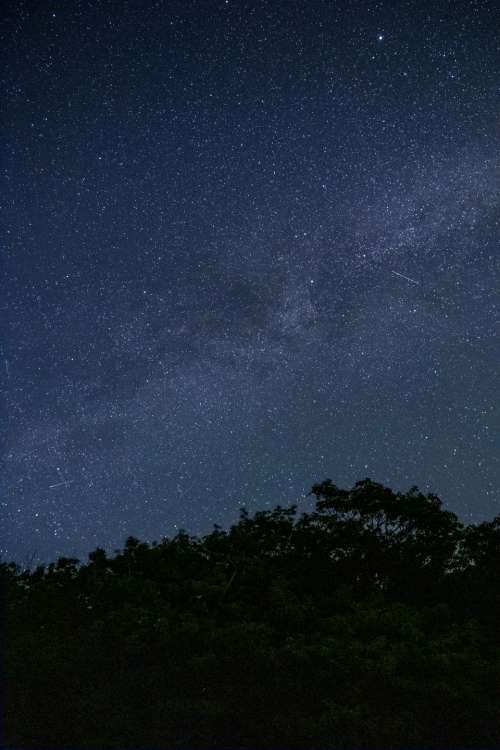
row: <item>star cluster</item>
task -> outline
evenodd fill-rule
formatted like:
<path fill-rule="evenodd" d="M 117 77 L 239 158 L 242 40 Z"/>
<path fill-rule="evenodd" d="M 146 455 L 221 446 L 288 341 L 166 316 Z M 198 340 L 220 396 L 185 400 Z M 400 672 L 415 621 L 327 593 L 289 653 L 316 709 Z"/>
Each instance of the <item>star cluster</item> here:
<path fill-rule="evenodd" d="M 310 485 L 327 477 L 342 485 L 367 476 L 401 490 L 413 484 L 435 493 L 467 522 L 499 513 L 495 328 L 498 317 L 500 192 L 498 4 L 491 2 L 365 2 L 212 0 L 34 3 L 10 2 L 3 31 L 3 318 L 2 373 L 6 428 L 2 463 L 3 559 L 47 561 L 64 554 L 84 558 L 93 547 L 117 548 L 129 533 L 152 541 L 183 527 L 195 534 L 234 520 L 241 504 L 253 509 L 300 501 L 305 509 Z"/>

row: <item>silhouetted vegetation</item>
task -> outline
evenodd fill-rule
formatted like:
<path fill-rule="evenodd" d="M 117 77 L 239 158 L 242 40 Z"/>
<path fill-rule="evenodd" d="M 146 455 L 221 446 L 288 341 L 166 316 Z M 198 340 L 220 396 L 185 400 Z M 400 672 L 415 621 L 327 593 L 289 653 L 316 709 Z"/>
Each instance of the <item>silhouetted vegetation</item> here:
<path fill-rule="evenodd" d="M 328 480 L 313 487 L 317 510 L 297 517 L 296 506 L 242 516 L 228 531 L 218 528 L 200 540 L 180 531 L 175 538 L 147 544 L 129 536 L 123 550 L 111 558 L 100 548 L 90 553 L 87 565 L 68 557 L 34 570 L 22 570 L 12 563 L 0 564 L 5 599 L 4 708 L 5 746 L 24 748 L 124 748 L 249 749 L 472 748 L 500 748 L 500 517 L 489 523 L 465 526 L 432 495 L 424 496 L 415 488 L 403 495 L 365 479 L 348 491 L 340 490 Z"/>

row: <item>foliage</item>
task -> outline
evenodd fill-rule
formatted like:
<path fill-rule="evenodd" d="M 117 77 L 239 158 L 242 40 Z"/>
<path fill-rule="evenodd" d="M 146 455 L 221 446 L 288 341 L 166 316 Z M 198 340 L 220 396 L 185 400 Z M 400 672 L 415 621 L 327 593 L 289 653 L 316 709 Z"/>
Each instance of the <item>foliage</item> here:
<path fill-rule="evenodd" d="M 367 479 L 344 491 L 328 480 L 313 487 L 317 510 L 298 518 L 296 506 L 259 512 L 251 517 L 243 510 L 239 522 L 226 531 L 218 528 L 200 540 L 184 533 L 149 545 L 131 536 L 113 558 L 99 548 L 90 553 L 86 565 L 68 557 L 30 571 L 9 563 L 0 563 L 6 626 L 4 657 L 5 687 L 5 746 L 24 748 L 95 748 L 286 749 L 423 748 L 500 748 L 500 661 L 499 624 L 500 519 L 466 528 L 432 495 L 424 496 L 415 488 L 402 495 Z"/>

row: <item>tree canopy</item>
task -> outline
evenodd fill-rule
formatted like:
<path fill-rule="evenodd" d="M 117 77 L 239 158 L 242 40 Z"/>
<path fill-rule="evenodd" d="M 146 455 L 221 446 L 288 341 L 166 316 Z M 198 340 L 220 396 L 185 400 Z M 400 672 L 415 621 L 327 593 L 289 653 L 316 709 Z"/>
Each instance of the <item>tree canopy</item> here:
<path fill-rule="evenodd" d="M 131 536 L 112 557 L 100 547 L 89 553 L 87 563 L 68 557 L 30 571 L 8 562 L 0 562 L 6 633 L 3 658 L 5 678 L 4 746 L 20 748 L 128 748 L 214 750 L 390 748 L 394 749 L 500 748 L 500 520 L 465 526 L 432 495 L 413 489 L 401 494 L 365 478 L 346 491 L 327 480 L 313 486 L 315 511 L 298 515 L 296 506 L 242 514 L 227 531 L 218 527 L 200 539 L 184 532 L 149 544 Z"/>

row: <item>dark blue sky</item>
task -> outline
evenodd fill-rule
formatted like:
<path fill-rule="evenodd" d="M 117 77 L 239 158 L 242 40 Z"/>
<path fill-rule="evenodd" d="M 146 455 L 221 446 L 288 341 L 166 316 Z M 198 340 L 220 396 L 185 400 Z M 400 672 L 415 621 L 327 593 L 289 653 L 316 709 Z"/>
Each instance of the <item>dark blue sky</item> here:
<path fill-rule="evenodd" d="M 297 501 L 326 476 L 343 486 L 367 476 L 401 490 L 415 484 L 436 494 L 465 521 L 480 521 L 500 512 L 495 326 L 498 320 L 500 187 L 500 6 L 495 2 L 367 2 L 207 0 L 191 1 L 49 2 L 8 2 L 2 37 L 2 251 L 5 269 L 2 287 L 2 386 L 5 422 L 2 465 L 3 559 L 48 561 L 65 554 L 82 558 L 98 545 L 110 550 L 121 546 L 129 533 L 149 541 L 174 534 L 181 527 L 198 534 L 234 521 L 243 503 L 251 510 Z"/>

